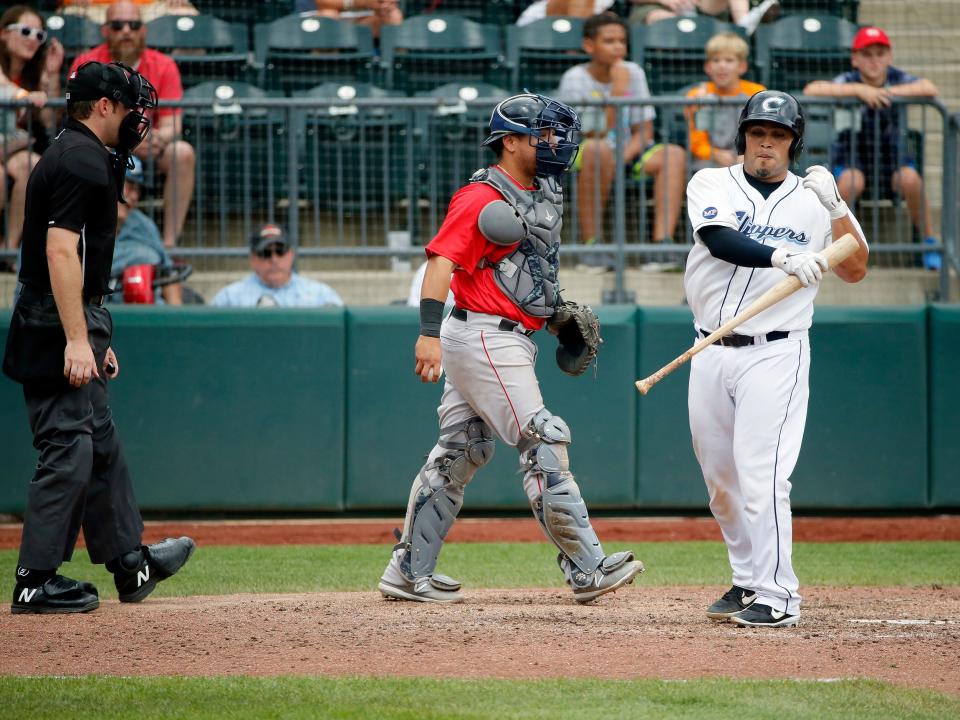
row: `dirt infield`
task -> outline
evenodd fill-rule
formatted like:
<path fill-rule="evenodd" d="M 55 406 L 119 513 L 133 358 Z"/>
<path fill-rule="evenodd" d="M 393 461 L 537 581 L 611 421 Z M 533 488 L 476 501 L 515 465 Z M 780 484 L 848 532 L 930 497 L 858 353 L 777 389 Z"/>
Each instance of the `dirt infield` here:
<path fill-rule="evenodd" d="M 221 522 L 215 521 L 163 523 L 148 522 L 144 541 L 151 542 L 170 536 L 189 535 L 201 546 L 228 545 L 327 544 L 393 544 L 392 528 L 402 525 L 402 518 L 376 520 L 258 521 Z M 793 527 L 794 540 L 800 542 L 847 542 L 925 540 L 960 540 L 960 516 L 935 516 L 929 517 L 833 518 L 794 518 Z M 593 523 L 600 537 L 607 541 L 665 542 L 702 540 L 721 541 L 718 525 L 710 518 L 596 518 Z M 532 519 L 468 519 L 457 521 L 448 537 L 448 542 L 544 542 L 542 532 Z M 0 549 L 15 549 L 19 547 L 20 527 L 17 523 L 0 525 Z"/>
<path fill-rule="evenodd" d="M 83 616 L 0 616 L 0 644 L 18 649 L 5 655 L 2 673 L 21 675 L 271 675 L 280 674 L 522 678 L 587 677 L 667 679 L 726 676 L 745 678 L 873 678 L 960 695 L 960 589 L 805 588 L 807 600 L 800 627 L 775 630 L 744 629 L 708 621 L 701 611 L 723 588 L 642 587 L 642 581 L 588 606 L 576 606 L 566 590 L 468 590 L 463 605 L 439 606 L 387 601 L 374 592 L 261 595 L 151 599 L 136 607 L 107 600 L 98 611 Z"/>

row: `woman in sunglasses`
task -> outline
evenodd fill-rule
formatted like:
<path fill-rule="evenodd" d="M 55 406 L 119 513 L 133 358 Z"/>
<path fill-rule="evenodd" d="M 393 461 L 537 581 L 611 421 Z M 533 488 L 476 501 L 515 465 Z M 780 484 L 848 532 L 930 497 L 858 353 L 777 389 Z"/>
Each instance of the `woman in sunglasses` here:
<path fill-rule="evenodd" d="M 6 175 L 13 181 L 10 206 L 7 210 L 7 246 L 14 248 L 19 246 L 27 179 L 40 156 L 30 148 L 30 135 L 36 138 L 32 149 L 42 153 L 58 121 L 53 110 L 43 109 L 48 97 L 60 97 L 60 72 L 64 56 L 63 46 L 56 40 L 48 41 L 43 21 L 38 11 L 26 5 L 16 5 L 7 9 L 0 17 L 0 97 L 29 100 L 34 106 L 32 112 L 0 113 L 0 161 L 5 167 L 5 174 L 0 173 L 0 197 L 6 195 Z"/>

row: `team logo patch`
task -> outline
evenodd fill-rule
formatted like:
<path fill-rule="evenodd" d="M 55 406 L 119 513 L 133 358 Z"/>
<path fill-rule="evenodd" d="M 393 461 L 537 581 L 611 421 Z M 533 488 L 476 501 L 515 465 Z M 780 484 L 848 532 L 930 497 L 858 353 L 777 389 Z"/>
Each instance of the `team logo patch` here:
<path fill-rule="evenodd" d="M 705 219 L 712 219 L 716 217 L 718 213 L 717 208 L 712 206 L 704 209 L 702 214 Z"/>

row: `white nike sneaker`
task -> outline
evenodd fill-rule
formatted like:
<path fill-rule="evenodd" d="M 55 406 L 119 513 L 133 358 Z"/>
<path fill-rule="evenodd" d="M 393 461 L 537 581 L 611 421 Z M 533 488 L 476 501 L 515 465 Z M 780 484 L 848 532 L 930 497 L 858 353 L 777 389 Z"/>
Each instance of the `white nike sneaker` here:
<path fill-rule="evenodd" d="M 780 4 L 779 0 L 765 0 L 751 10 L 742 18 L 736 24 L 744 29 L 749 37 L 754 33 L 761 22 L 774 20 L 779 16 L 780 10 Z"/>

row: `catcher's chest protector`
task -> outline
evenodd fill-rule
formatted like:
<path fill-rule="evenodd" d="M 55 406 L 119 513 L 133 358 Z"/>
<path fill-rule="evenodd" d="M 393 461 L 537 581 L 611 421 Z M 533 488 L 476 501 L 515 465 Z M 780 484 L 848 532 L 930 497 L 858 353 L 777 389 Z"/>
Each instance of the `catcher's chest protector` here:
<path fill-rule="evenodd" d="M 482 182 L 494 187 L 525 221 L 528 231 L 514 252 L 492 266 L 496 282 L 504 293 L 527 314 L 537 317 L 550 317 L 559 301 L 559 253 L 563 203 L 562 186 L 551 179 L 535 178 L 535 191 L 523 191 L 500 169 L 495 166 L 480 170 L 471 177 L 471 182 Z"/>

